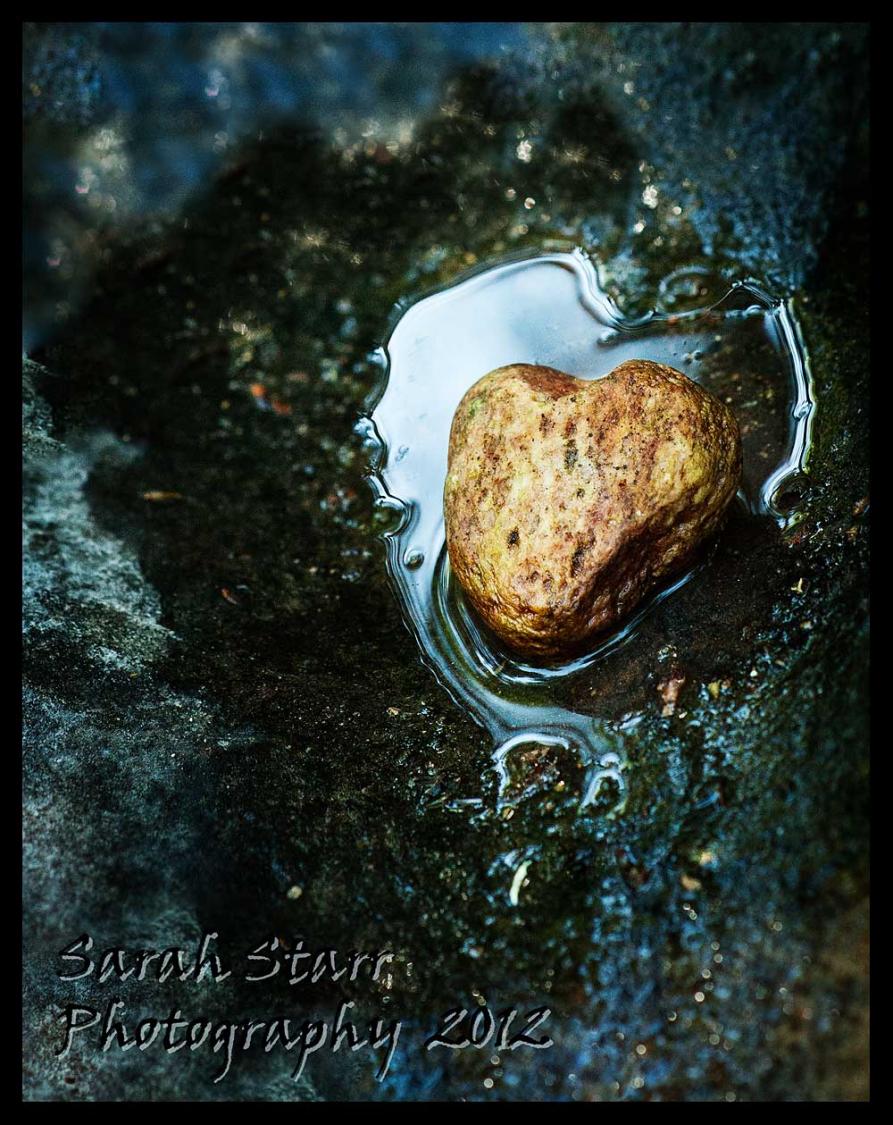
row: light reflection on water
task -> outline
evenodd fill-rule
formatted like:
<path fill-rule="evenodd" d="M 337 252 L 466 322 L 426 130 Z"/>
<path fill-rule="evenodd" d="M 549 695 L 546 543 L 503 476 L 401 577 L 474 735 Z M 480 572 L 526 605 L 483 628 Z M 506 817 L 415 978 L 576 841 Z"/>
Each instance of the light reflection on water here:
<path fill-rule="evenodd" d="M 437 680 L 493 735 L 495 764 L 505 784 L 512 750 L 533 742 L 577 751 L 586 770 L 581 804 L 590 804 L 607 781 L 623 796 L 622 761 L 592 716 L 578 713 L 561 700 L 555 687 L 624 645 L 652 607 L 693 577 L 694 569 L 654 596 L 614 633 L 597 639 L 590 651 L 575 660 L 547 665 L 528 664 L 514 657 L 477 621 L 451 576 L 445 545 L 442 504 L 450 424 L 463 393 L 490 369 L 513 363 L 544 364 L 581 377 L 600 378 L 626 359 L 645 358 L 677 367 L 730 404 L 742 428 L 744 470 L 738 501 L 751 512 L 788 526 L 798 518 L 803 496 L 781 509 L 778 497 L 794 495 L 807 469 L 814 400 L 807 360 L 792 306 L 773 300 L 752 283 L 738 283 L 708 306 L 678 314 L 657 310 L 638 320 L 628 320 L 602 288 L 593 262 L 580 250 L 504 262 L 475 273 L 415 302 L 403 311 L 379 357 L 385 369 L 384 388 L 370 415 L 357 426 L 370 451 L 370 480 L 379 504 L 394 510 L 398 524 L 386 533 L 388 568 L 406 620 Z M 661 297 L 697 279 L 695 270 L 684 278 L 679 270 L 658 289 Z"/>

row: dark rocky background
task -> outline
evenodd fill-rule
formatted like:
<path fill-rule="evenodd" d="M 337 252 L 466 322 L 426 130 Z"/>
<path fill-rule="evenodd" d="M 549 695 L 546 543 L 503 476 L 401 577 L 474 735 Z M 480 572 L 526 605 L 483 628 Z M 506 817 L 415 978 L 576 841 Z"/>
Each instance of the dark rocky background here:
<path fill-rule="evenodd" d="M 25 199 L 24 287 L 25 1097 L 31 1099 L 519 1098 L 612 1100 L 861 1099 L 867 1096 L 868 34 L 864 24 L 562 25 L 26 25 L 24 29 Z M 778 296 L 795 296 L 820 403 L 803 519 L 755 554 L 729 540 L 714 583 L 695 581 L 658 609 L 634 643 L 592 669 L 592 689 L 610 700 L 601 723 L 627 759 L 625 804 L 579 815 L 565 763 L 546 754 L 529 764 L 510 805 L 498 802 L 487 737 L 451 703 L 420 663 L 389 588 L 355 420 L 381 376 L 370 357 L 395 303 L 510 250 L 579 244 L 593 250 L 624 309 L 648 309 L 661 277 L 692 264 L 723 280 L 754 276 Z M 298 1085 L 283 1054 L 254 1052 L 214 1087 L 215 1059 L 78 1048 L 60 1061 L 58 1004 L 112 995 L 88 982 L 76 990 L 55 980 L 58 949 L 84 930 L 102 947 L 190 945 L 212 928 L 234 954 L 268 934 L 303 935 L 313 946 L 399 950 L 390 989 L 358 988 L 358 1012 L 388 1012 L 407 1021 L 400 1052 L 382 1086 L 368 1057 L 315 1055 Z M 555 1045 L 545 1052 L 419 1052 L 440 1011 L 481 996 L 496 1008 L 550 1001 Z M 132 1014 L 266 1015 L 337 1004 L 338 989 L 210 989 L 131 983 L 119 990 Z M 509 905 L 506 856 L 536 854 L 519 908 Z M 675 714 L 663 717 L 657 687 L 671 665 L 685 680 Z"/>

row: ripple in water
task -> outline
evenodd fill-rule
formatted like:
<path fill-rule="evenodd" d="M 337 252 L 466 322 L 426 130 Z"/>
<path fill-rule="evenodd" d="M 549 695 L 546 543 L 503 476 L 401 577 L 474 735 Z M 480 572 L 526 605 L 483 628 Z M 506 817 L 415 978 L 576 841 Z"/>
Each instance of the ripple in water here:
<path fill-rule="evenodd" d="M 738 500 L 752 512 L 789 527 L 801 516 L 814 407 L 813 389 L 800 332 L 790 302 L 775 301 L 750 281 L 734 285 L 715 303 L 681 312 L 659 311 L 628 321 L 600 286 L 596 266 L 582 251 L 505 262 L 467 276 L 403 309 L 379 357 L 385 369 L 383 388 L 372 412 L 357 426 L 370 451 L 370 480 L 379 505 L 395 510 L 398 523 L 385 535 L 388 566 L 406 620 L 419 645 L 423 659 L 450 694 L 490 732 L 495 742 L 494 760 L 505 784 L 510 752 L 529 743 L 575 750 L 587 768 L 582 805 L 594 802 L 603 786 L 623 795 L 622 761 L 591 716 L 579 714 L 560 700 L 556 687 L 628 641 L 645 614 L 691 578 L 694 569 L 651 598 L 617 631 L 596 640 L 586 655 L 563 663 L 529 665 L 508 652 L 476 618 L 451 575 L 445 544 L 442 504 L 450 426 L 455 409 L 466 390 L 490 369 L 513 363 L 545 364 L 584 378 L 599 378 L 626 359 L 643 358 L 674 365 L 731 405 L 741 425 L 744 469 Z M 706 291 L 704 270 L 676 270 L 659 287 L 659 298 L 666 307 L 683 307 Z"/>

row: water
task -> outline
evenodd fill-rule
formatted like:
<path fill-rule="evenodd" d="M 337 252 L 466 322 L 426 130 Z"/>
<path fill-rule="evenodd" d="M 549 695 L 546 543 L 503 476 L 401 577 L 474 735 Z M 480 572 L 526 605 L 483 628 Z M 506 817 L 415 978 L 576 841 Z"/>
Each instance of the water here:
<path fill-rule="evenodd" d="M 676 270 L 657 289 L 661 307 L 636 320 L 628 320 L 601 286 L 596 266 L 581 250 L 502 262 L 469 275 L 401 310 L 379 358 L 385 370 L 383 392 L 359 427 L 370 451 L 370 480 L 379 504 L 395 512 L 395 525 L 386 534 L 388 568 L 407 623 L 437 680 L 493 735 L 495 764 L 506 787 L 511 753 L 532 743 L 575 750 L 585 768 L 580 804 L 591 804 L 606 784 L 623 799 L 623 762 L 596 718 L 567 703 L 565 687 L 591 665 L 623 647 L 652 608 L 692 578 L 696 567 L 650 598 L 616 632 L 597 638 L 584 656 L 554 664 L 529 664 L 512 655 L 476 618 L 451 574 L 445 544 L 442 503 L 450 424 L 463 393 L 487 371 L 511 363 L 544 364 L 584 378 L 599 378 L 627 359 L 645 358 L 674 366 L 730 404 L 742 430 L 743 478 L 737 501 L 754 515 L 788 526 L 802 516 L 815 394 L 792 304 L 775 301 L 752 282 L 737 283 L 708 301 L 711 277 L 701 269 Z M 673 312 L 701 298 L 701 306 Z"/>

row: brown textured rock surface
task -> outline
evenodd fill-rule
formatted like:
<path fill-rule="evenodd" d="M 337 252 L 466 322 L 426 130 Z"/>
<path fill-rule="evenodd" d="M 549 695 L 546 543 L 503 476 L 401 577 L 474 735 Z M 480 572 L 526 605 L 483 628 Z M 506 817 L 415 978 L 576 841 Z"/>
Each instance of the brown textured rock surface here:
<path fill-rule="evenodd" d="M 592 636 L 618 623 L 663 579 L 684 567 L 704 540 L 717 530 L 738 486 L 741 468 L 740 435 L 735 417 L 723 403 L 674 368 L 644 360 L 625 361 L 604 378 L 586 381 L 545 366 L 511 365 L 487 373 L 463 396 L 452 423 L 444 498 L 447 543 L 452 569 L 478 613 L 496 634 L 521 656 L 555 657 L 578 651 Z"/>

